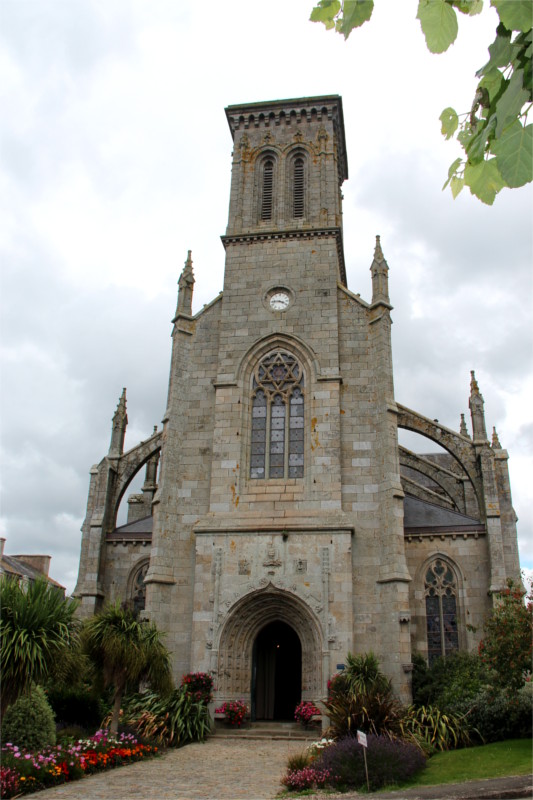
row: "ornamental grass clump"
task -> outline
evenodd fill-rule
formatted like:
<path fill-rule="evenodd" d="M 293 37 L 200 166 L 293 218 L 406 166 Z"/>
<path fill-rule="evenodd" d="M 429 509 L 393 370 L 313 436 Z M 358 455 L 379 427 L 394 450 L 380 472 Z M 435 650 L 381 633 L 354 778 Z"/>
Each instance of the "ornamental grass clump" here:
<path fill-rule="evenodd" d="M 469 726 L 464 716 L 443 713 L 439 708 L 432 706 L 412 706 L 406 708 L 401 721 L 401 731 L 404 738 L 412 737 L 415 743 L 419 744 L 426 753 L 430 754 L 435 751 L 443 751 L 469 745 L 471 741 Z"/>
<path fill-rule="evenodd" d="M 195 700 L 194 695 L 188 692 L 185 686 L 181 686 L 168 695 L 161 696 L 155 692 L 147 692 L 130 697 L 123 710 L 124 723 L 134 728 L 138 735 L 168 747 L 180 747 L 190 742 L 204 741 L 211 730 L 211 721 L 207 703 Z"/>
<path fill-rule="evenodd" d="M 370 790 L 374 790 L 405 781 L 411 778 L 425 766 L 426 758 L 418 746 L 399 740 L 395 740 L 385 736 L 367 735 L 368 746 L 366 752 Z M 363 749 L 355 737 L 346 737 L 325 748 L 312 764 L 318 770 L 327 771 L 334 776 L 334 780 L 330 778 L 328 784 L 338 788 L 355 789 L 366 788 L 366 779 Z"/>

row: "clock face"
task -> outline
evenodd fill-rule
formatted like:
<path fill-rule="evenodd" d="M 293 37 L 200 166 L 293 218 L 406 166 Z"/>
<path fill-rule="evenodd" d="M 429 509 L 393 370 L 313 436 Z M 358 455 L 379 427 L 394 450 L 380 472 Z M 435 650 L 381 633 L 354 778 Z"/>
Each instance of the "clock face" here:
<path fill-rule="evenodd" d="M 289 295 L 285 292 L 280 291 L 276 292 L 270 296 L 269 303 L 272 310 L 281 311 L 287 309 L 290 303 L 290 299 Z"/>

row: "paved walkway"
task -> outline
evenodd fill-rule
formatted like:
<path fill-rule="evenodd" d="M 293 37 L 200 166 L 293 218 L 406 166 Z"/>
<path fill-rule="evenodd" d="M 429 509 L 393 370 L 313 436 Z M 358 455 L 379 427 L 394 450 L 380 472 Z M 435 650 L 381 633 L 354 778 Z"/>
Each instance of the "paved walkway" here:
<path fill-rule="evenodd" d="M 26 796 L 43 800 L 134 800 L 260 800 L 271 800 L 282 788 L 280 781 L 286 769 L 288 754 L 304 750 L 305 743 L 280 740 L 238 741 L 222 737 L 209 739 L 207 743 L 195 743 L 180 749 L 171 749 L 160 757 L 86 777 L 80 781 L 70 783 Z"/>
<path fill-rule="evenodd" d="M 280 781 L 285 771 L 289 754 L 299 752 L 305 747 L 305 743 L 282 740 L 237 740 L 218 736 L 203 744 L 191 744 L 184 748 L 168 750 L 163 756 L 94 775 L 75 782 L 25 796 L 42 800 L 154 800 L 273 800 L 282 788 Z M 531 776 L 469 782 L 458 785 L 428 787 L 371 795 L 372 800 L 471 800 L 476 797 L 497 800 L 504 798 L 531 798 Z M 319 795 L 320 800 L 362 800 L 369 795 L 351 793 Z M 305 800 L 313 800 L 318 796 L 309 797 Z"/>

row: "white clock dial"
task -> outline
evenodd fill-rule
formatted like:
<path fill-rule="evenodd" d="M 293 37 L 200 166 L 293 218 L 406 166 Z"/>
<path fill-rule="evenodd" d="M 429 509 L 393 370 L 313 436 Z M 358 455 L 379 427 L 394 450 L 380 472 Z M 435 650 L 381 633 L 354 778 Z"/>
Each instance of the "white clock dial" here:
<path fill-rule="evenodd" d="M 274 310 L 282 311 L 288 308 L 290 301 L 289 295 L 284 292 L 277 292 L 272 294 L 269 300 L 270 307 Z"/>

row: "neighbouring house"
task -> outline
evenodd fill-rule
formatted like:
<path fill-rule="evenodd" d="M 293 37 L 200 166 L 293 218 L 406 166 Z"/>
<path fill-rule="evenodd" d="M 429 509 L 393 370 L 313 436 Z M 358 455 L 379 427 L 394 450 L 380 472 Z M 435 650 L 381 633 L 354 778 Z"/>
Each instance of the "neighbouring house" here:
<path fill-rule="evenodd" d="M 49 575 L 49 569 L 51 560 L 51 556 L 47 555 L 32 555 L 26 554 L 8 555 L 4 553 L 6 540 L 4 537 L 0 537 L 0 577 L 8 577 L 13 578 L 27 584 L 44 577 L 48 582 L 59 590 L 65 593 L 65 587 L 53 579 Z"/>

